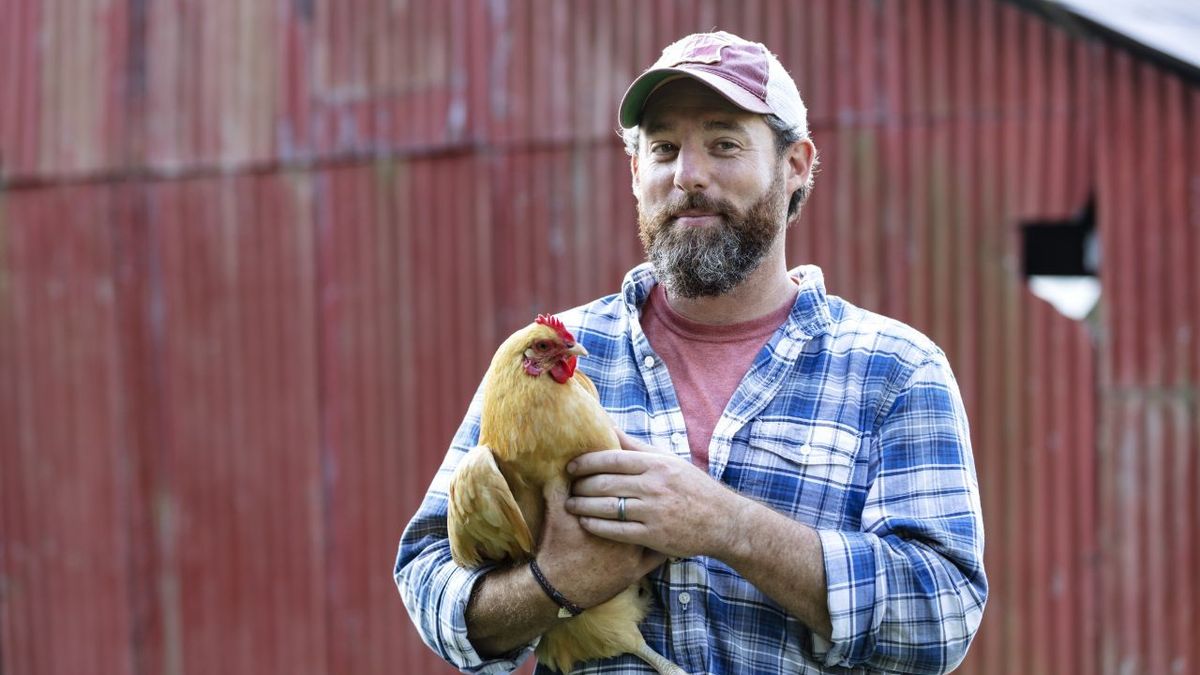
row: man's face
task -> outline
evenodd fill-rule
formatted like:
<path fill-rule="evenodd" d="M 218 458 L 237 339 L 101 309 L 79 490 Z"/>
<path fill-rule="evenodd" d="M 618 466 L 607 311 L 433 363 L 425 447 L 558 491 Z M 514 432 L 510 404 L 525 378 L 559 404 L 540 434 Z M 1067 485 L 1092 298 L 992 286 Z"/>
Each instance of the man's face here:
<path fill-rule="evenodd" d="M 688 298 L 720 295 L 732 289 L 758 267 L 785 226 L 788 196 L 787 161 L 779 158 L 773 133 L 760 115 L 744 112 L 705 86 L 687 77 L 664 84 L 648 101 L 642 120 L 639 153 L 633 160 L 634 190 L 638 203 L 640 237 L 658 278 L 672 293 Z"/>

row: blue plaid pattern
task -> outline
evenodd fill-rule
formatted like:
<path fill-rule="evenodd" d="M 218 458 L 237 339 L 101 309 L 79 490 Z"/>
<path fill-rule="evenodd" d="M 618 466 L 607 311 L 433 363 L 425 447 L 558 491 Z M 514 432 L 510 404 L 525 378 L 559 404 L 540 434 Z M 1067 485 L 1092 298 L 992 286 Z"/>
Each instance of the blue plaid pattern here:
<path fill-rule="evenodd" d="M 737 491 L 816 529 L 822 541 L 833 633 L 828 641 L 813 633 L 719 560 L 700 556 L 666 564 L 651 574 L 654 602 L 642 629 L 650 645 L 691 673 L 807 673 L 944 672 L 959 665 L 979 625 L 986 600 L 981 510 L 966 418 L 957 386 L 943 352 L 917 331 L 826 294 L 820 268 L 805 265 L 792 271 L 801 288 L 790 317 L 757 357 L 713 432 L 709 474 Z M 559 315 L 591 354 L 579 363 L 596 384 L 605 408 L 632 435 L 688 458 L 685 423 L 667 373 L 642 332 L 638 312 L 656 282 L 647 264 L 628 273 L 621 292 Z M 477 442 L 480 398 L 477 394 L 421 507 L 402 536 L 393 578 L 424 641 L 454 666 L 471 673 L 508 672 L 529 656 L 534 643 L 502 659 L 482 659 L 467 640 L 464 613 L 473 585 L 486 570 L 466 571 L 453 564 L 446 537 L 446 487 L 457 462 Z M 625 656 L 585 665 L 578 673 L 652 673 L 637 658 Z"/>

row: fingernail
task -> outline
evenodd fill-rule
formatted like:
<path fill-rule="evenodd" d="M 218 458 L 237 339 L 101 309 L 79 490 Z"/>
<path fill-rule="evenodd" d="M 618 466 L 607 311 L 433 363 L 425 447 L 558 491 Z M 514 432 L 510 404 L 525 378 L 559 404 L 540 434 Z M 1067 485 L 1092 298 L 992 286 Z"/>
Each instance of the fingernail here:
<path fill-rule="evenodd" d="M 577 463 L 573 461 L 567 465 L 567 472 L 571 474 L 575 474 L 577 467 Z"/>

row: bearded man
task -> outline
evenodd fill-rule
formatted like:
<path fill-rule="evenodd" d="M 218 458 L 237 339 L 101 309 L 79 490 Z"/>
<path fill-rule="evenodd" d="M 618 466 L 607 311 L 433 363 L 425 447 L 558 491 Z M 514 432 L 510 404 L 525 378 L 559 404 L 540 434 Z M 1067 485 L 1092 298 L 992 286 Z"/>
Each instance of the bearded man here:
<path fill-rule="evenodd" d="M 826 294 L 819 267 L 786 268 L 785 236 L 810 191 L 817 161 L 803 102 L 792 79 L 765 46 L 722 32 L 691 35 L 673 44 L 630 87 L 619 107 L 647 262 L 627 273 L 621 291 L 560 315 L 591 356 L 580 362 L 621 431 L 623 449 L 588 453 L 571 462 L 572 492 L 550 500 L 537 560 L 557 599 L 523 567 L 470 571 L 454 568 L 445 540 L 445 493 L 433 487 L 403 536 L 393 576 L 425 641 L 452 665 L 471 672 L 504 672 L 516 667 L 556 618 L 561 597 L 585 607 L 602 602 L 649 573 L 652 604 L 641 631 L 651 647 L 691 673 L 947 672 L 961 663 L 980 623 L 987 593 L 979 496 L 964 408 L 946 357 L 929 339 L 909 327 Z M 434 483 L 441 486 L 479 434 L 477 396 Z M 587 673 L 646 672 L 644 663 L 629 655 L 584 665 Z"/>

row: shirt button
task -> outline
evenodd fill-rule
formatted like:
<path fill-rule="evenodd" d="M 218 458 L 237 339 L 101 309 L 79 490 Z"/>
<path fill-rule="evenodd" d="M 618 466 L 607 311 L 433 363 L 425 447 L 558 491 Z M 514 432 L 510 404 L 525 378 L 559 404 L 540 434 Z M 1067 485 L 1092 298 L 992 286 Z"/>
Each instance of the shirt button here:
<path fill-rule="evenodd" d="M 805 443 L 806 444 L 801 445 L 799 449 L 800 454 L 806 456 L 810 453 L 812 448 L 809 444 Z"/>
<path fill-rule="evenodd" d="M 690 603 L 691 597 L 689 592 L 684 591 L 679 594 L 678 598 L 680 604 L 686 607 Z"/>
<path fill-rule="evenodd" d="M 648 369 L 654 367 L 655 363 L 654 357 L 650 356 L 646 356 L 643 360 L 644 367 Z"/>
<path fill-rule="evenodd" d="M 674 432 L 671 437 L 672 442 L 677 445 L 681 445 L 684 441 L 684 437 L 682 433 Z"/>

